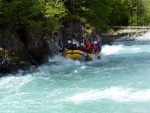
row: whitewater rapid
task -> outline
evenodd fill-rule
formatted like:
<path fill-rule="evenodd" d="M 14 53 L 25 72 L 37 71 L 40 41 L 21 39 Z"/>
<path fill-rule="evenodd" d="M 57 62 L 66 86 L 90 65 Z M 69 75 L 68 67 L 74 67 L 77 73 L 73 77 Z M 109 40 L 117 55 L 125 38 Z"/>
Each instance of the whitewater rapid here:
<path fill-rule="evenodd" d="M 128 42 L 114 42 L 113 45 L 104 45 L 102 51 L 102 59 L 100 60 L 96 59 L 90 62 L 75 61 L 71 59 L 66 59 L 61 56 L 55 56 L 54 58 L 50 58 L 48 62 L 38 68 L 31 70 L 25 72 L 20 70 L 17 74 L 10 74 L 4 77 L 0 77 L 0 113 L 148 113 L 150 110 L 150 83 L 149 85 L 150 77 L 150 49 L 150 41 L 130 41 Z"/>

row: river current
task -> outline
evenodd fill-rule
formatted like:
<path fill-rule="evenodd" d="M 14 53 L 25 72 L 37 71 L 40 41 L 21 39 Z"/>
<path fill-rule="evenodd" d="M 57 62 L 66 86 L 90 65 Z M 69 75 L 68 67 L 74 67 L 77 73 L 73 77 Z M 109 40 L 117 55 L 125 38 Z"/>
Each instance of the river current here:
<path fill-rule="evenodd" d="M 0 77 L 0 113 L 146 113 L 150 112 L 150 41 L 131 41 L 126 42 L 114 42 L 112 46 L 106 45 L 103 46 L 102 55 L 102 60 L 94 60 L 90 62 L 86 62 L 74 61 L 70 59 L 66 59 L 60 56 L 56 56 L 48 61 L 49 62 L 39 67 L 39 68 L 24 72 L 20 71 L 15 75 L 10 74 L 4 77 Z"/>

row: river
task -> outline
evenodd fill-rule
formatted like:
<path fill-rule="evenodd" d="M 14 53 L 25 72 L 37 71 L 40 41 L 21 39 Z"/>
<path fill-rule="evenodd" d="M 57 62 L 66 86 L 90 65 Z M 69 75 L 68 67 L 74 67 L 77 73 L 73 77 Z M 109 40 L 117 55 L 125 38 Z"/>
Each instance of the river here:
<path fill-rule="evenodd" d="M 131 41 L 126 42 L 114 42 L 112 46 L 104 45 L 102 52 L 103 55 L 101 60 L 94 60 L 90 62 L 86 62 L 74 61 L 70 59 L 65 59 L 60 56 L 56 56 L 48 61 L 49 62 L 39 67 L 39 68 L 24 72 L 20 71 L 14 75 L 9 74 L 9 75 L 0 78 L 0 113 L 148 113 L 150 110 L 150 41 Z"/>

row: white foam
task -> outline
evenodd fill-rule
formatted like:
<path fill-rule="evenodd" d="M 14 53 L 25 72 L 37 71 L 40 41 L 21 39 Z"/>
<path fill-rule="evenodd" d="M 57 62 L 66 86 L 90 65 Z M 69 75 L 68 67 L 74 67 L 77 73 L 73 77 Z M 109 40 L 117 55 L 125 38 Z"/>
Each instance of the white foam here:
<path fill-rule="evenodd" d="M 89 101 L 96 101 L 100 100 L 105 99 L 111 100 L 117 102 L 150 102 L 150 89 L 137 90 L 131 89 L 125 89 L 117 87 L 111 87 L 111 88 L 103 90 L 90 90 L 85 92 L 79 93 L 76 94 L 66 99 L 69 101 L 76 103 L 81 103 Z"/>
<path fill-rule="evenodd" d="M 87 66 L 81 66 L 80 68 L 84 70 L 86 67 Z"/>
<path fill-rule="evenodd" d="M 78 73 L 78 70 L 74 70 L 74 73 Z"/>
<path fill-rule="evenodd" d="M 0 88 L 7 89 L 9 89 L 9 91 L 17 91 L 18 90 L 23 86 L 29 82 L 34 78 L 32 77 L 29 75 L 30 76 L 25 76 L 17 77 L 15 76 L 3 77 L 0 83 Z"/>
<path fill-rule="evenodd" d="M 53 58 L 49 58 L 49 62 L 53 62 L 64 61 L 66 59 L 64 57 L 59 55 L 55 55 Z"/>
<path fill-rule="evenodd" d="M 49 62 L 57 62 L 61 63 L 65 65 L 69 64 L 80 65 L 82 63 L 80 61 L 71 59 L 69 58 L 65 58 L 62 56 L 57 55 L 52 58 L 49 58 Z"/>
<path fill-rule="evenodd" d="M 113 54 L 118 52 L 123 49 L 123 45 L 112 45 L 114 46 L 105 45 L 104 47 L 103 45 L 102 54 L 107 55 Z"/>
<path fill-rule="evenodd" d="M 123 54 L 128 53 L 132 54 L 144 52 L 150 52 L 149 48 L 150 46 L 150 45 L 139 45 L 141 44 L 137 45 L 127 46 L 121 44 L 121 43 L 118 45 L 113 45 L 111 46 L 107 45 L 103 46 L 102 53 L 104 56 L 115 54 Z"/>

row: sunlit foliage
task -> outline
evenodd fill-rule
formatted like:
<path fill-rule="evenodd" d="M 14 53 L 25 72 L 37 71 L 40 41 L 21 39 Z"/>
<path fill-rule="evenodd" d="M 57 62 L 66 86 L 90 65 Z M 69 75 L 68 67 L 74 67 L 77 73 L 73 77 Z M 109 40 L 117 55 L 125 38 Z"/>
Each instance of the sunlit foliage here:
<path fill-rule="evenodd" d="M 49 30 L 54 30 L 59 29 L 66 17 L 67 18 L 72 19 L 69 17 L 77 17 L 87 23 L 92 27 L 98 30 L 101 30 L 109 25 L 109 26 L 114 25 L 126 25 L 124 26 L 133 25 L 149 25 L 150 21 L 150 1 L 148 0 L 0 0 L 0 27 L 2 28 L 7 26 L 11 26 L 15 29 L 18 29 L 23 26 L 32 27 L 36 26 L 37 27 L 46 28 L 44 27 L 51 29 Z"/>

